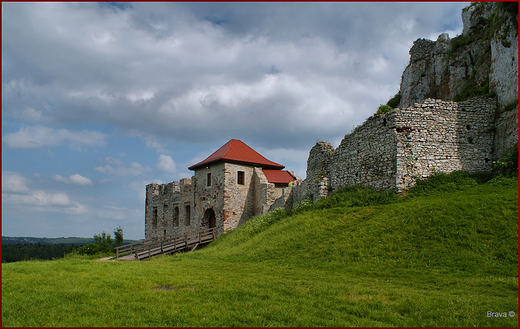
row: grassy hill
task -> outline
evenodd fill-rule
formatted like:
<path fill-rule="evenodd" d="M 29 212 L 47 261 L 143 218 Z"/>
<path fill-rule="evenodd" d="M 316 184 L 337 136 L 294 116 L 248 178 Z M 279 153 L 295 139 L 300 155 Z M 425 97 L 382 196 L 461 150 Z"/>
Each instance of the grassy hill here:
<path fill-rule="evenodd" d="M 315 204 L 302 204 L 290 214 L 277 211 L 253 219 L 240 228 L 226 234 L 210 245 L 196 252 L 158 257 L 142 262 L 100 262 L 77 256 L 55 261 L 10 263 L 2 266 L 2 326 L 343 326 L 477 326 L 518 327 L 518 179 L 501 178 L 486 182 L 462 173 L 440 175 L 420 183 L 405 196 L 353 187 L 344 188 Z"/>

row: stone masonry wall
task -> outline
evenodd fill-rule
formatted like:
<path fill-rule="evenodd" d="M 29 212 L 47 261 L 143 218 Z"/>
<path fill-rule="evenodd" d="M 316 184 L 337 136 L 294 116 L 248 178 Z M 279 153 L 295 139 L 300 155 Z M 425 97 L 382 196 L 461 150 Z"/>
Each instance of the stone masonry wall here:
<path fill-rule="evenodd" d="M 145 239 L 151 239 L 166 235 L 183 232 L 190 229 L 191 221 L 191 215 L 186 212 L 186 206 L 192 207 L 192 203 L 191 181 L 188 177 L 178 182 L 173 182 L 166 184 L 161 184 L 153 183 L 146 186 L 145 226 Z"/>
<path fill-rule="evenodd" d="M 436 172 L 443 172 L 447 173 L 458 170 L 462 170 L 470 172 L 490 171 L 492 167 L 494 128 L 494 114 L 496 110 L 496 100 L 492 98 L 485 98 L 480 97 L 459 103 L 428 99 L 424 103 L 405 109 L 397 109 L 386 115 L 394 118 L 397 141 L 397 171 L 395 188 L 398 192 L 407 189 L 413 185 L 416 178 L 425 178 Z"/>
<path fill-rule="evenodd" d="M 225 230 L 224 221 L 225 215 L 223 205 L 224 205 L 225 191 L 225 167 L 223 162 L 206 168 L 197 169 L 193 177 L 193 195 L 194 205 L 192 211 L 192 220 L 194 224 L 194 228 L 200 227 L 206 211 L 211 209 L 215 212 L 217 233 L 221 233 Z M 208 174 L 211 174 L 210 184 L 208 187 Z"/>
<path fill-rule="evenodd" d="M 377 189 L 395 189 L 396 162 L 396 146 L 395 117 L 390 115 L 379 116 L 375 115 L 366 120 L 364 124 L 353 130 L 351 134 L 346 135 L 334 153 L 330 167 L 330 174 L 331 188 L 336 189 L 343 186 L 359 184 L 373 187 Z"/>
<path fill-rule="evenodd" d="M 296 202 L 301 200 L 307 196 L 311 196 L 314 202 L 320 198 L 327 195 L 330 187 L 329 174 L 331 169 L 332 157 L 334 153 L 334 149 L 330 143 L 326 142 L 318 142 L 310 151 L 307 163 L 307 167 L 306 178 L 301 185 L 294 189 L 294 198 L 297 199 Z"/>
<path fill-rule="evenodd" d="M 477 97 L 460 103 L 429 99 L 424 102 L 405 109 L 396 109 L 384 115 L 373 115 L 344 138 L 336 150 L 326 142 L 317 143 L 310 151 L 307 170 L 307 177 L 301 187 L 303 191 L 298 193 L 300 200 L 311 194 L 315 201 L 327 193 L 322 193 L 323 183 L 329 180 L 332 190 L 343 186 L 359 184 L 379 189 L 394 189 L 399 192 L 412 187 L 417 178 L 425 178 L 436 172 L 448 173 L 457 170 L 462 170 L 470 172 L 490 171 L 492 167 L 495 131 L 494 118 L 497 107 L 496 98 Z"/>
<path fill-rule="evenodd" d="M 254 167 L 229 163 L 225 163 L 226 180 L 224 187 L 224 200 L 223 198 L 224 215 L 223 219 L 224 223 L 223 231 L 226 232 L 237 227 L 253 216 L 255 210 L 254 207 L 255 203 L 254 196 L 255 192 Z M 244 184 L 238 184 L 237 179 L 238 175 L 238 171 L 244 172 Z"/>

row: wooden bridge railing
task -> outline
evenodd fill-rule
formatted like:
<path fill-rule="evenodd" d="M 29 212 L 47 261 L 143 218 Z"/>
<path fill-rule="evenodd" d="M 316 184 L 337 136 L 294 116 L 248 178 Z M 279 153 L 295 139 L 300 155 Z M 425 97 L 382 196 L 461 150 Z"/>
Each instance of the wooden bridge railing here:
<path fill-rule="evenodd" d="M 199 228 L 181 233 L 173 234 L 155 238 L 130 245 L 115 248 L 116 250 L 116 259 L 127 255 L 134 254 L 136 260 L 140 260 L 164 253 L 170 253 L 179 252 L 191 248 L 195 249 L 197 245 L 209 243 L 214 240 L 217 234 L 216 228 Z"/>

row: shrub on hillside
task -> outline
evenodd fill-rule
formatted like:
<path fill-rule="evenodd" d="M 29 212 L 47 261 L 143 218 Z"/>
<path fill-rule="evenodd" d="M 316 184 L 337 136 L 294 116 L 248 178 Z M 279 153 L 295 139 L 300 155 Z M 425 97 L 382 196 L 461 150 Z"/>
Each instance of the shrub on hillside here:
<path fill-rule="evenodd" d="M 401 93 L 400 91 L 395 95 L 388 101 L 386 105 L 391 107 L 392 108 L 397 108 L 399 105 L 401 98 Z"/>
<path fill-rule="evenodd" d="M 509 176 L 518 176 L 518 142 L 507 150 L 503 156 L 501 161 L 495 161 L 493 164 L 493 169 L 497 174 Z"/>
<path fill-rule="evenodd" d="M 465 190 L 478 184 L 476 179 L 472 177 L 469 173 L 462 171 L 455 171 L 448 174 L 444 173 L 435 173 L 431 176 L 424 179 L 418 179 L 413 187 L 409 189 L 409 195 L 424 195 L 450 191 Z"/>
<path fill-rule="evenodd" d="M 391 106 L 385 105 L 380 104 L 380 105 L 376 114 L 379 115 L 385 114 L 393 110 L 393 108 Z"/>
<path fill-rule="evenodd" d="M 351 185 L 336 189 L 332 194 L 325 198 L 318 200 L 315 205 L 315 209 L 323 209 L 337 207 L 355 207 L 379 205 L 391 203 L 397 201 L 397 194 L 392 190 L 386 190 L 378 191 L 374 189 L 365 187 L 358 185 Z"/>

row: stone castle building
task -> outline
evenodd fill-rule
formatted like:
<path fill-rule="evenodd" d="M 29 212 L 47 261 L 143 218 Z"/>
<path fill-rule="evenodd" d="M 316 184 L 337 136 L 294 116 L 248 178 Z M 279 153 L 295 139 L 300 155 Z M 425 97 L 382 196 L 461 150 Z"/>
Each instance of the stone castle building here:
<path fill-rule="evenodd" d="M 292 191 L 291 182 L 296 181 L 301 182 L 301 178 L 291 171 L 285 171 L 283 165 L 270 161 L 239 140 L 232 139 L 203 161 L 193 165 L 189 169 L 195 172 L 192 178 L 186 178 L 166 184 L 159 184 L 153 183 L 146 186 L 145 232 L 145 240 L 182 232 L 199 227 L 216 227 L 218 234 L 231 230 L 246 222 L 250 218 L 267 212 L 271 209 L 285 204 Z"/>

